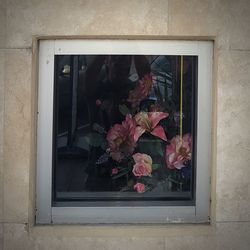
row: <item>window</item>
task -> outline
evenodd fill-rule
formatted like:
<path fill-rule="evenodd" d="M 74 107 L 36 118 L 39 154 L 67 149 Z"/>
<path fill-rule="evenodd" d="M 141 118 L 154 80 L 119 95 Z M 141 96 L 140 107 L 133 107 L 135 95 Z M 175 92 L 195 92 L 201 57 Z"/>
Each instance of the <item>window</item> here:
<path fill-rule="evenodd" d="M 37 208 L 36 219 L 37 223 L 157 223 L 180 222 L 208 222 L 209 218 L 211 146 L 211 121 L 212 43 L 194 41 L 130 40 L 52 40 L 50 41 L 40 41 L 39 52 L 38 124 L 37 135 Z"/>

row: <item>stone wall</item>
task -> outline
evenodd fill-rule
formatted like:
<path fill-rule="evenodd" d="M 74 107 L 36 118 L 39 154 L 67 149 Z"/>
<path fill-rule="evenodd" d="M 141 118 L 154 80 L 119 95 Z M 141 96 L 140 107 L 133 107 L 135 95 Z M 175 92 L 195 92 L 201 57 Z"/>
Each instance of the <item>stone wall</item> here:
<path fill-rule="evenodd" d="M 18 249 L 119 249 L 155 249 L 250 249 L 250 99 L 250 0 L 73 0 L 69 1 L 55 0 L 0 0 L 0 248 L 13 250 Z M 140 36 L 152 38 L 159 36 L 200 39 L 206 37 L 214 40 L 214 107 L 212 189 L 212 225 L 157 225 L 131 226 L 127 225 L 107 226 L 33 226 L 34 198 L 34 184 L 35 120 L 36 88 L 34 79 L 36 75 L 32 66 L 33 51 L 32 46 L 32 36 L 92 36 Z"/>

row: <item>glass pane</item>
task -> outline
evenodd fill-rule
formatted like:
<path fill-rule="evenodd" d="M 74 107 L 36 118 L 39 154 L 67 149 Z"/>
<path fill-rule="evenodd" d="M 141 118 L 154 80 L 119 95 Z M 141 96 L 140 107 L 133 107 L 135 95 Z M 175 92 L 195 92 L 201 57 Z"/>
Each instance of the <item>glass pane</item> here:
<path fill-rule="evenodd" d="M 54 205 L 58 205 L 60 201 L 76 201 L 97 202 L 122 202 L 115 205 L 123 205 L 122 201 L 131 202 L 143 202 L 147 204 L 158 205 L 162 202 L 177 201 L 194 202 L 196 107 L 197 70 L 197 56 L 139 55 L 61 55 L 55 57 L 54 139 L 53 172 L 53 197 Z"/>

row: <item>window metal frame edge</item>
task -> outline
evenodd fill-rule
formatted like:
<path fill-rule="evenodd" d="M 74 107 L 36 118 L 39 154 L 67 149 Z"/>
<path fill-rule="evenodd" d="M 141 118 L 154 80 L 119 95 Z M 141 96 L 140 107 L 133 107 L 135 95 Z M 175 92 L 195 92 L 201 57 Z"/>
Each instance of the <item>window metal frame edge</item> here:
<path fill-rule="evenodd" d="M 39 42 L 39 58 L 38 91 L 37 162 L 36 191 L 36 224 L 49 224 L 53 223 L 57 224 L 70 223 L 74 224 L 91 223 L 192 223 L 196 223 L 209 222 L 210 201 L 211 144 L 212 104 L 212 69 L 213 47 L 212 41 L 153 40 L 93 40 L 83 40 L 44 40 Z M 196 170 L 196 187 L 195 191 L 196 201 L 196 206 L 181 206 L 121 207 L 52 207 L 52 143 L 53 121 L 54 74 L 54 56 L 61 54 L 98 54 L 102 53 L 153 54 L 184 55 L 198 55 L 198 92 L 197 129 L 197 166 L 200 166 Z"/>

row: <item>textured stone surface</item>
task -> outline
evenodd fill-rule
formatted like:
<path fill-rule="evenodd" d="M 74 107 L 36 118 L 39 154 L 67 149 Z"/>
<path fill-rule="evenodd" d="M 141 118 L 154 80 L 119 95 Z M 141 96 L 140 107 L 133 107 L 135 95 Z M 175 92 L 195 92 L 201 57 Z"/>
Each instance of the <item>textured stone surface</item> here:
<path fill-rule="evenodd" d="M 27 250 L 32 249 L 32 241 L 28 239 L 27 226 L 24 224 L 18 224 L 10 223 L 6 223 L 3 225 L 4 243 L 4 250 Z"/>
<path fill-rule="evenodd" d="M 162 35 L 167 34 L 168 5 L 168 1 L 162 0 L 154 0 L 156 1 L 143 0 L 139 1 L 135 0 L 126 1 L 128 0 L 83 0 L 63 1 L 57 0 L 53 1 L 47 0 L 42 1 L 36 0 L 9 0 L 7 3 L 7 47 L 26 47 L 31 46 L 31 36 L 34 35 L 145 35 L 149 34 L 154 35 Z"/>
<path fill-rule="evenodd" d="M 4 105 L 4 69 L 5 53 L 4 51 L 0 49 L 0 223 L 2 222 L 3 218 L 3 133 Z"/>
<path fill-rule="evenodd" d="M 229 28 L 230 49 L 245 50 L 250 50 L 250 45 L 249 41 L 250 37 L 250 25 L 248 25 L 250 22 L 250 1 L 248 0 L 241 0 L 237 1 L 231 0 L 227 3 L 229 7 L 229 13 L 230 19 L 228 24 L 226 24 Z"/>
<path fill-rule="evenodd" d="M 0 0 L 0 49 L 5 47 L 6 30 L 6 17 L 5 19 L 6 11 L 6 4 L 5 0 Z"/>
<path fill-rule="evenodd" d="M 75 0 L 71 1 L 7 0 L 6 22 L 5 20 L 5 0 L 0 0 L 0 48 L 4 47 L 6 37 L 8 51 L 0 50 L 0 151 L 1 153 L 1 137 L 4 133 L 4 183 L 1 179 L 2 169 L 0 152 L 0 222 L 3 218 L 6 224 L 0 224 L 0 250 L 2 237 L 4 234 L 4 250 L 73 249 L 112 249 L 156 249 L 219 249 L 249 249 L 250 243 L 250 142 L 250 52 L 244 50 L 250 50 L 250 0 L 188 0 L 139 0 Z M 52 226 L 27 229 L 29 194 L 34 191 L 29 182 L 30 153 L 32 121 L 31 110 L 35 93 L 31 80 L 31 50 L 19 49 L 31 46 L 32 35 L 118 35 L 144 35 L 215 36 L 218 43 L 215 52 L 219 60 L 215 62 L 218 79 L 214 78 L 218 93 L 217 104 L 218 113 L 217 128 L 216 210 L 216 221 L 226 221 L 215 226 L 182 225 L 154 226 L 120 226 L 112 227 L 94 226 L 90 227 L 80 226 Z M 5 113 L 4 118 L 5 132 L 1 124 L 3 113 L 3 82 L 4 78 Z M 1 208 L 4 206 L 4 217 Z M 3 195 L 4 190 L 4 205 L 2 200 Z M 34 204 L 31 198 L 30 204 Z"/>
<path fill-rule="evenodd" d="M 4 224 L 0 223 L 0 250 L 3 250 L 3 225 Z"/>
<path fill-rule="evenodd" d="M 250 243 L 249 233 L 250 229 L 250 222 L 235 223 L 217 223 L 213 230 L 210 230 L 197 232 L 195 226 L 187 232 L 183 234 L 179 231 L 172 230 L 171 228 L 163 229 L 166 233 L 164 237 L 150 237 L 150 229 L 146 235 L 139 237 L 128 237 L 125 235 L 122 237 L 89 237 L 81 236 L 80 229 L 74 237 L 72 234 L 65 235 L 64 233 L 54 234 L 44 234 L 41 228 L 36 230 L 36 234 L 33 233 L 33 229 L 28 229 L 27 225 L 10 223 L 4 224 L 4 249 L 9 250 L 36 250 L 59 249 L 76 250 L 80 249 L 89 250 L 121 250 L 125 249 L 134 250 L 134 249 L 138 250 L 142 249 L 149 250 L 172 250 L 176 249 L 181 250 L 198 250 L 202 249 L 207 250 L 222 250 L 226 249 L 235 250 L 248 250 Z"/>
<path fill-rule="evenodd" d="M 6 66 L 5 77 L 5 115 L 4 124 L 5 128 L 4 135 L 4 149 L 5 153 L 4 158 L 4 221 L 8 222 L 12 221 L 19 222 L 27 222 L 29 191 L 29 185 L 28 180 L 29 172 L 30 144 L 31 98 L 30 94 L 31 82 L 31 52 L 28 50 L 10 50 L 6 52 L 5 68 Z"/>
<path fill-rule="evenodd" d="M 188 1 L 182 0 L 169 0 L 169 35 L 188 36 L 215 36 L 218 40 L 218 46 L 224 48 L 229 46 L 229 29 L 228 25 L 230 17 L 228 14 L 228 5 L 227 1 L 215 0 L 212 1 L 208 0 L 198 1 L 200 0 L 192 0 Z"/>
<path fill-rule="evenodd" d="M 52 233 L 46 233 L 42 228 L 36 229 L 36 233 L 33 233 L 33 228 L 28 234 L 28 226 L 21 224 L 16 224 L 13 223 L 9 224 L 4 224 L 4 245 L 6 250 L 30 250 L 65 249 L 69 250 L 73 249 L 76 250 L 80 249 L 89 250 L 124 250 L 122 249 L 136 250 L 140 249 L 149 250 L 155 249 L 156 250 L 165 250 L 165 242 L 164 237 L 151 237 L 150 234 L 147 236 L 135 237 L 127 237 L 126 235 L 122 237 L 116 237 L 111 235 L 107 236 L 93 237 L 87 237 L 82 234 L 79 226 L 78 234 L 72 235 L 71 233 L 65 234 L 63 230 L 58 232 L 57 229 L 49 231 Z M 103 230 L 103 236 L 105 233 Z"/>
<path fill-rule="evenodd" d="M 239 0 L 241 1 L 230 0 L 226 1 L 222 0 L 202 0 L 204 1 L 196 0 L 187 1 L 183 0 L 169 0 L 169 35 L 206 36 L 216 36 L 218 40 L 218 46 L 221 48 L 246 49 L 250 49 L 250 45 L 249 41 L 250 35 L 250 26 L 246 24 L 250 23 L 250 4 L 249 0 Z"/>
<path fill-rule="evenodd" d="M 250 244 L 250 236 L 249 238 L 250 232 L 250 222 L 243 222 L 241 223 L 219 223 L 217 224 L 216 233 L 216 249 L 220 250 L 223 249 L 239 250 L 237 249 L 244 250 L 249 250 Z"/>
<path fill-rule="evenodd" d="M 72 238 L 76 237 L 79 238 L 111 238 L 109 237 L 118 238 L 137 238 L 141 239 L 146 237 L 151 238 L 157 238 L 174 237 L 179 235 L 180 231 L 180 224 L 172 224 L 170 225 L 91 225 L 76 225 L 66 226 L 62 225 L 52 226 L 47 225 L 45 226 L 37 226 L 32 228 L 31 231 L 32 238 L 42 237 L 43 238 L 53 237 L 54 238 L 60 237 L 63 235 L 67 235 L 67 237 Z M 214 232 L 214 228 L 207 224 L 197 225 L 193 226 L 193 225 L 181 224 L 181 232 L 182 236 L 201 235 L 206 236 L 211 234 Z"/>
<path fill-rule="evenodd" d="M 125 238 L 127 237 L 119 238 L 115 238 L 111 237 L 107 238 L 81 238 L 77 237 L 69 238 L 66 237 L 62 238 L 48 238 L 46 239 L 38 237 L 33 242 L 33 249 L 45 249 L 43 250 L 50 249 L 70 249 L 79 250 L 83 249 L 90 250 L 94 249 L 103 250 L 121 250 L 125 249 L 134 250 L 142 249 L 149 250 L 155 249 L 156 250 L 165 250 L 165 244 L 163 238 Z"/>
<path fill-rule="evenodd" d="M 226 51 L 219 52 L 218 69 L 218 123 L 217 132 L 218 136 L 217 161 L 217 221 L 243 221 L 250 220 L 250 211 L 249 207 L 250 203 L 250 150 L 250 88 L 250 52 Z"/>
<path fill-rule="evenodd" d="M 210 235 L 204 235 L 206 236 L 201 235 L 197 235 L 193 236 L 191 235 L 189 236 L 185 236 L 179 237 L 181 236 L 169 237 L 168 238 L 167 236 L 165 245 L 166 243 L 165 249 L 168 250 L 176 250 L 174 249 L 183 250 L 198 250 L 202 249 L 207 250 L 214 250 L 216 246 L 216 243 L 214 239 L 214 236 Z"/>

